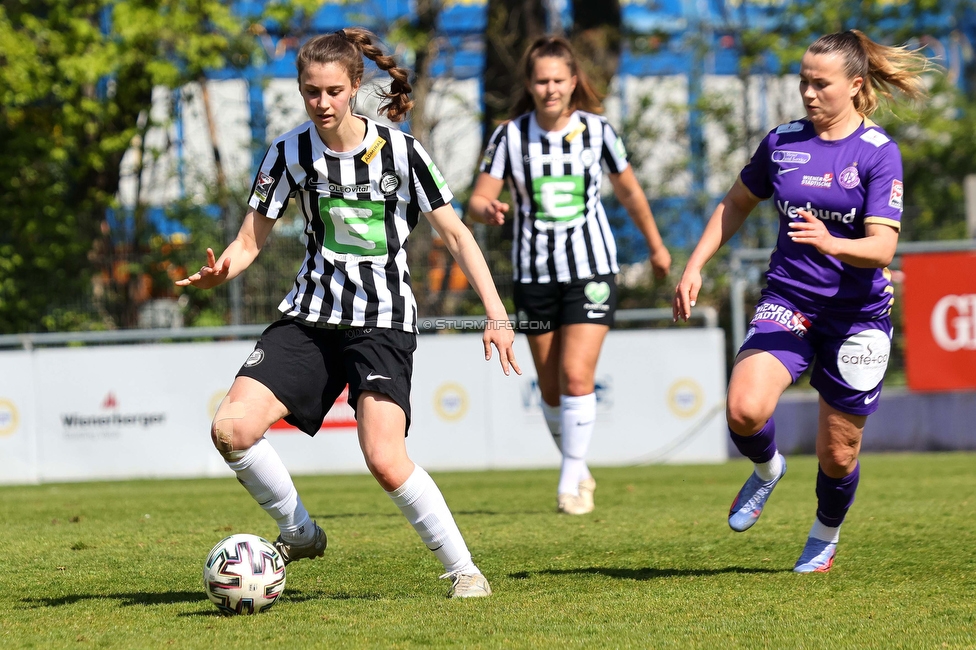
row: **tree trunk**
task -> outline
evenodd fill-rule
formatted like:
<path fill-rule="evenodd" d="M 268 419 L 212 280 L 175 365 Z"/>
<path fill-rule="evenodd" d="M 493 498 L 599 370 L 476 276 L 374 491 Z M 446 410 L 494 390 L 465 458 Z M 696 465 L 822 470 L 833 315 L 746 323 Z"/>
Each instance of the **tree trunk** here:
<path fill-rule="evenodd" d="M 542 0 L 488 0 L 488 23 L 486 31 L 486 59 L 484 79 L 483 149 L 487 144 L 487 140 L 498 124 L 509 116 L 509 112 L 524 81 L 519 66 L 522 55 L 532 41 L 545 33 L 545 8 Z"/>
<path fill-rule="evenodd" d="M 577 53 L 580 64 L 593 82 L 596 90 L 605 95 L 619 67 L 622 40 L 621 35 L 622 25 L 621 9 L 619 0 L 607 0 L 600 2 L 593 2 L 589 0 L 573 0 L 574 23 L 570 39 Z"/>

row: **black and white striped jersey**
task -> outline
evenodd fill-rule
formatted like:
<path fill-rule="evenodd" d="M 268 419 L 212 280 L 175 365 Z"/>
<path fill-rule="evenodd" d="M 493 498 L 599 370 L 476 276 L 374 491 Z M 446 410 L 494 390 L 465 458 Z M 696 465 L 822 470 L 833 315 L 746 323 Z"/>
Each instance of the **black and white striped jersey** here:
<path fill-rule="evenodd" d="M 490 140 L 479 169 L 495 178 L 508 180 L 514 206 L 514 231 L 512 257 L 514 281 L 524 283 L 567 282 L 596 275 L 617 273 L 616 247 L 600 197 L 604 162 L 610 173 L 619 173 L 629 165 L 622 141 L 604 117 L 576 110 L 564 130 L 548 132 L 541 129 L 532 111 L 497 127 Z"/>
<path fill-rule="evenodd" d="M 256 212 L 276 220 L 292 197 L 297 201 L 305 220 L 306 253 L 293 287 L 278 307 L 284 316 L 307 322 L 367 327 L 384 327 L 417 332 L 417 306 L 411 287 L 404 243 L 422 212 L 430 212 L 454 199 L 441 174 L 422 146 L 411 136 L 358 115 L 368 125 L 362 145 L 349 152 L 332 152 L 322 141 L 311 121 L 273 140 L 252 186 L 249 204 Z"/>

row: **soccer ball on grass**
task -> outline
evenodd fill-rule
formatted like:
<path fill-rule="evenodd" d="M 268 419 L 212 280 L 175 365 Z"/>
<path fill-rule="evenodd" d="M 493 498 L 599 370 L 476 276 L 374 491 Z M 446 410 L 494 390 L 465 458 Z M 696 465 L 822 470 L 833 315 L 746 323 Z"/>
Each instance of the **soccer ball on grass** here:
<path fill-rule="evenodd" d="M 285 561 L 272 543 L 258 536 L 249 534 L 235 534 L 223 539 L 210 551 L 205 563 L 203 573 L 204 590 L 208 597 L 224 615 L 245 614 L 254 614 L 266 611 L 272 607 L 285 588 Z"/>

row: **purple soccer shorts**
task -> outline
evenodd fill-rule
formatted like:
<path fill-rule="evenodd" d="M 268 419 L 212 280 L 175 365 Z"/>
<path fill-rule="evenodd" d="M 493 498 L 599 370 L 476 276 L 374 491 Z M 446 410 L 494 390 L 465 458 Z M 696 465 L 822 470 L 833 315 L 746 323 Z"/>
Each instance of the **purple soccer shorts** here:
<path fill-rule="evenodd" d="M 811 384 L 829 405 L 842 412 L 857 415 L 868 415 L 876 411 L 890 354 L 892 329 L 889 317 L 870 321 L 853 322 L 822 316 L 813 320 L 800 312 L 786 300 L 778 298 L 764 298 L 759 304 L 740 350 L 762 350 L 770 353 L 786 367 L 795 382 L 813 361 Z"/>

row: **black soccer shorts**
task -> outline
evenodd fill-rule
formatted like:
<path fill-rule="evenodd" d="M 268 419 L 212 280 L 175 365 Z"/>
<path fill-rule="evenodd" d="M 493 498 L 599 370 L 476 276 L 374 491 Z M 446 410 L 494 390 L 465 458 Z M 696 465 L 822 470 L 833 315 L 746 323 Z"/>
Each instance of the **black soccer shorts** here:
<path fill-rule="evenodd" d="M 564 325 L 590 323 L 612 326 L 617 305 L 617 290 L 614 274 L 608 274 L 562 283 L 514 283 L 514 302 L 516 310 L 516 326 L 519 331 L 529 335 L 542 334 L 555 330 Z"/>
<path fill-rule="evenodd" d="M 356 328 L 316 327 L 291 319 L 281 319 L 266 329 L 237 375 L 252 378 L 266 386 L 291 413 L 284 419 L 312 437 L 320 429 L 325 416 L 348 383 L 348 403 L 355 411 L 360 393 L 374 391 L 388 396 L 404 410 L 408 430 L 411 421 L 410 398 L 412 370 L 412 359 L 417 343 L 415 333 L 387 328 Z"/>

